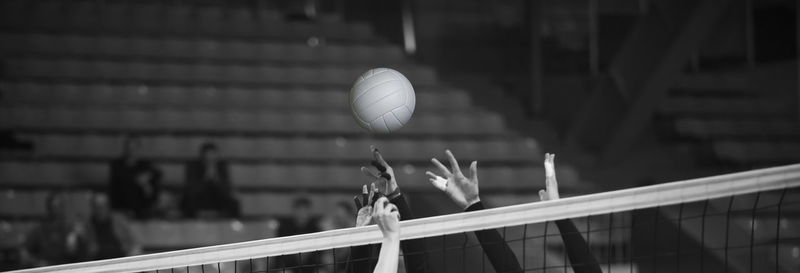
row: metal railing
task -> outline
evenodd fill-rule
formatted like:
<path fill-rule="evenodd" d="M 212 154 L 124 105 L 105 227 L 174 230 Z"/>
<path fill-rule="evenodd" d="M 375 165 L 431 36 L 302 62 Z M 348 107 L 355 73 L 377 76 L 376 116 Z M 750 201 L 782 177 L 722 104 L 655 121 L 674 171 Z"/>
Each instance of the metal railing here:
<path fill-rule="evenodd" d="M 599 76 L 602 72 L 600 61 L 601 52 L 599 46 L 600 37 L 598 31 L 598 19 L 599 15 L 598 0 L 586 0 L 586 5 L 588 29 L 587 36 L 588 49 L 587 60 L 589 75 L 594 76 Z M 744 13 L 743 17 L 745 21 L 743 31 L 744 33 L 742 58 L 743 62 L 747 67 L 752 68 L 757 65 L 756 47 L 755 8 L 756 0 L 744 0 Z M 796 26 L 797 32 L 795 36 L 797 67 L 796 108 L 796 119 L 800 123 L 800 16 L 796 16 Z M 699 48 L 695 49 L 689 62 L 689 67 L 695 72 L 700 72 L 700 66 L 702 55 Z M 637 4 L 639 7 L 640 14 L 645 15 L 652 4 L 649 0 L 640 0 Z M 538 100 L 544 96 L 542 90 L 534 89 L 534 98 Z M 796 14 L 800 14 L 800 1 L 795 1 Z M 534 107 L 539 113 L 542 110 L 538 103 L 534 103 Z M 541 76 L 538 77 L 534 76 L 532 80 L 541 80 Z M 542 59 L 534 57 L 534 61 L 538 61 Z M 532 85 L 540 87 L 540 82 Z M 546 5 L 540 5 L 540 7 L 546 9 Z M 535 53 L 541 51 L 534 48 Z"/>

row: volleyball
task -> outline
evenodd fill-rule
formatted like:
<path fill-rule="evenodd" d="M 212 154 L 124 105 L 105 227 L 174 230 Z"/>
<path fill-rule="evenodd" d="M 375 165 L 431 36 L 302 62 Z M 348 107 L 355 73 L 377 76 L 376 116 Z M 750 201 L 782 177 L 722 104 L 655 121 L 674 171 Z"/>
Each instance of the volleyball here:
<path fill-rule="evenodd" d="M 410 120 L 414 111 L 416 99 L 414 90 L 408 79 L 398 71 L 387 68 L 375 68 L 367 71 L 358 77 L 350 92 L 350 106 L 353 117 L 360 126 L 374 133 L 389 133 L 399 130 Z"/>

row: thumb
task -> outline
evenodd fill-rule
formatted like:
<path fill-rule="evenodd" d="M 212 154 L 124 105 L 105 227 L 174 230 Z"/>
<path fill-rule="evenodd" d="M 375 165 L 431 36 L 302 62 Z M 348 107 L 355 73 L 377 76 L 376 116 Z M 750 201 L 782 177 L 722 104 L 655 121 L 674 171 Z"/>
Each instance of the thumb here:
<path fill-rule="evenodd" d="M 541 201 L 547 201 L 547 192 L 544 190 L 540 190 L 538 193 Z"/>
<path fill-rule="evenodd" d="M 445 179 L 429 171 L 428 170 L 425 174 L 429 176 L 429 180 L 432 185 L 436 188 L 442 191 L 446 191 L 447 185 L 447 179 Z"/>
<path fill-rule="evenodd" d="M 473 161 L 470 166 L 470 172 L 471 180 L 473 180 L 473 182 L 477 183 L 478 179 L 477 168 L 477 161 Z"/>
<path fill-rule="evenodd" d="M 448 191 L 447 190 L 447 180 L 444 179 L 440 177 L 435 177 L 437 178 L 429 178 L 429 180 L 434 187 L 444 192 Z"/>

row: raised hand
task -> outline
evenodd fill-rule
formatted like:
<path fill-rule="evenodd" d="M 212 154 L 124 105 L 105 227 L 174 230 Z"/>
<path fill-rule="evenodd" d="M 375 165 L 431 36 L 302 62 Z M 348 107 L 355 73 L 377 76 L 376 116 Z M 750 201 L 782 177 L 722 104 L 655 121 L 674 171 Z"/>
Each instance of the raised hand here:
<path fill-rule="evenodd" d="M 383 235 L 383 241 L 381 245 L 378 261 L 372 273 L 397 273 L 398 263 L 400 251 L 400 226 L 399 224 L 400 216 L 396 206 L 390 203 L 386 197 L 380 197 L 375 203 L 373 207 L 373 218 L 377 224 Z"/>
<path fill-rule="evenodd" d="M 389 195 L 395 192 L 399 188 L 396 179 L 396 177 L 391 166 L 384 160 L 380 152 L 375 146 L 371 146 L 370 149 L 373 155 L 373 159 L 370 164 L 375 167 L 376 171 L 371 168 L 362 166 L 361 171 L 368 177 L 374 180 L 383 195 Z"/>
<path fill-rule="evenodd" d="M 368 225 L 373 224 L 372 218 L 373 212 L 373 205 L 377 199 L 381 195 L 376 187 L 374 183 L 371 185 L 372 191 L 368 190 L 367 185 L 362 185 L 362 193 L 359 197 L 358 195 L 354 197 L 354 201 L 356 208 L 358 211 L 356 221 L 356 227 L 359 227 Z"/>
<path fill-rule="evenodd" d="M 470 166 L 470 171 L 469 176 L 464 176 L 461 171 L 457 161 L 450 150 L 446 150 L 445 152 L 450 162 L 451 169 L 448 168 L 435 158 L 432 158 L 431 161 L 439 170 L 443 174 L 441 176 L 429 171 L 425 173 L 430 177 L 429 181 L 438 189 L 444 192 L 458 205 L 465 209 L 474 204 L 480 201 L 479 192 L 477 170 L 477 161 L 473 161 Z"/>
<path fill-rule="evenodd" d="M 400 230 L 399 222 L 400 220 L 400 216 L 397 207 L 393 204 L 390 203 L 386 197 L 380 197 L 375 203 L 373 207 L 373 212 L 372 219 L 376 222 L 385 238 L 399 238 Z"/>
<path fill-rule="evenodd" d="M 554 160 L 555 154 L 546 153 L 545 156 L 544 165 L 546 177 L 546 190 L 540 190 L 539 193 L 540 198 L 542 201 L 555 200 L 559 199 L 558 185 L 557 183 L 554 164 Z"/>

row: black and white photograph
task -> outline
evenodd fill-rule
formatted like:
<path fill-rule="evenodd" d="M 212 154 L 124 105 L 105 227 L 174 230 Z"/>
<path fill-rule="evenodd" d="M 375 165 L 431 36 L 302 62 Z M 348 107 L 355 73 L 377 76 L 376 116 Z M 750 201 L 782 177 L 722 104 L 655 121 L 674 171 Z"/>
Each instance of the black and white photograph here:
<path fill-rule="evenodd" d="M 0 272 L 22 273 L 799 273 L 800 265 L 800 0 L 0 0 Z"/>

